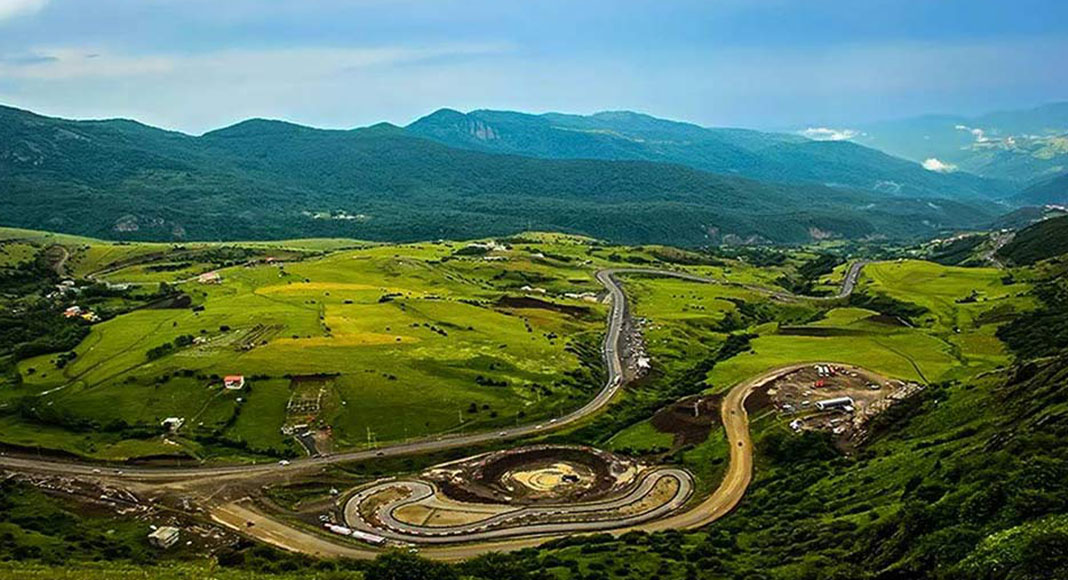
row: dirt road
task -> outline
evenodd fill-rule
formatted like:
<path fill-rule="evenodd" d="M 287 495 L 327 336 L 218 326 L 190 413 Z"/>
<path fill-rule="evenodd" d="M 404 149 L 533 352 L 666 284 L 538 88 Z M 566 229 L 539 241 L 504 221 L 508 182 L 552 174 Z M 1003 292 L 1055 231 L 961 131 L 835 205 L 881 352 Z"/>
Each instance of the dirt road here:
<path fill-rule="evenodd" d="M 596 276 L 613 298 L 603 350 L 608 376 L 605 384 L 595 397 L 582 407 L 556 421 L 512 428 L 499 433 L 488 432 L 459 436 L 431 438 L 382 448 L 294 460 L 290 466 L 273 463 L 182 468 L 142 468 L 104 469 L 99 464 L 70 462 L 0 455 L 0 466 L 17 471 L 50 473 L 144 483 L 151 482 L 177 484 L 186 481 L 245 479 L 290 472 L 318 470 L 330 464 L 370 459 L 375 457 L 409 455 L 535 435 L 559 429 L 595 413 L 608 404 L 624 384 L 622 373 L 623 365 L 618 352 L 619 335 L 626 315 L 626 298 L 615 274 L 640 273 L 676 277 L 709 283 L 723 282 L 680 272 L 639 269 L 600 270 Z M 735 386 L 726 396 L 722 409 L 723 421 L 731 448 L 730 463 L 720 487 L 706 499 L 690 510 L 655 521 L 617 529 L 611 533 L 623 533 L 633 530 L 651 531 L 700 527 L 718 519 L 734 508 L 741 499 L 752 478 L 752 448 L 744 402 L 753 390 L 767 381 L 805 365 L 797 364 L 770 371 Z M 246 535 L 285 549 L 327 557 L 370 558 L 379 553 L 369 547 L 331 542 L 317 535 L 264 515 L 241 502 L 231 502 L 212 507 L 211 513 L 214 520 Z M 462 559 L 493 551 L 517 549 L 542 543 L 552 535 L 495 542 L 475 543 L 427 549 L 425 555 L 446 560 Z M 837 297 L 844 297 L 853 291 L 863 263 L 858 261 L 850 266 Z"/>

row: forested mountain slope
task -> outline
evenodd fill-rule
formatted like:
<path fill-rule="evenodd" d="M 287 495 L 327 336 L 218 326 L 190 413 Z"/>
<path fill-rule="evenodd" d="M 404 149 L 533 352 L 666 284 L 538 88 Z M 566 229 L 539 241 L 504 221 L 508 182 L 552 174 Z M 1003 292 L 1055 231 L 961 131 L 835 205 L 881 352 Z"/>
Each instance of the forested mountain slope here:
<path fill-rule="evenodd" d="M 1026 183 L 1061 173 L 1068 169 L 1068 102 L 1059 102 L 1028 109 L 1003 111 L 972 117 L 956 115 L 931 115 L 874 123 L 851 128 L 859 133 L 854 139 L 858 143 L 918 162 L 931 158 L 936 158 L 961 170 L 988 177 Z"/>
<path fill-rule="evenodd" d="M 1013 201 L 1020 204 L 1032 205 L 1053 204 L 1068 204 L 1068 172 L 1057 176 L 1039 181 L 1024 189 L 1013 197 Z"/>
<path fill-rule="evenodd" d="M 570 231 L 632 243 L 665 242 L 684 245 L 752 241 L 797 242 L 827 237 L 921 236 L 947 228 L 976 226 L 993 218 L 989 205 L 912 198 L 815 185 L 770 184 L 709 173 L 678 165 L 642 161 L 552 160 L 491 154 L 447 147 L 386 124 L 350 131 L 319 130 L 275 121 L 252 120 L 198 137 L 160 130 L 125 120 L 81 122 L 44 117 L 4 107 L 0 111 L 0 218 L 3 224 L 120 239 L 260 239 L 325 236 L 394 241 L 502 235 L 528 229 Z"/>
<path fill-rule="evenodd" d="M 709 129 L 625 111 L 600 113 L 590 116 L 553 114 L 537 115 L 503 111 L 475 111 L 466 114 L 444 108 L 409 125 L 407 130 L 451 146 L 548 158 L 635 159 L 677 163 L 712 172 L 738 175 L 760 180 L 821 183 L 895 195 L 966 199 L 999 197 L 1008 191 L 1002 183 L 965 173 L 943 173 L 928 171 L 918 164 L 846 141 L 828 142 L 813 141 L 794 135 L 735 129 Z"/>
<path fill-rule="evenodd" d="M 1048 219 L 1038 222 L 1016 233 L 1014 239 L 999 250 L 997 254 L 1015 264 L 1027 265 L 1062 254 L 1068 253 L 1068 216 L 1061 216 Z"/>

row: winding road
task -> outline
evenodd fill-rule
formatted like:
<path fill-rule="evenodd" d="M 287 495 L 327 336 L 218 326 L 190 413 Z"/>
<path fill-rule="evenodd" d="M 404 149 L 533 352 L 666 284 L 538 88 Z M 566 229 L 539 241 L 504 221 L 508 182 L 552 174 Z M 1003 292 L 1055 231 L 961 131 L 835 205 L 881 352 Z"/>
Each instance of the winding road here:
<path fill-rule="evenodd" d="M 187 467 L 121 467 L 121 472 L 100 464 L 62 461 L 10 455 L 0 456 L 0 467 L 14 471 L 57 474 L 146 483 L 231 477 L 244 479 L 262 475 L 317 469 L 332 464 L 386 457 L 420 454 L 454 448 L 539 435 L 558 430 L 582 420 L 606 406 L 623 387 L 623 363 L 619 351 L 620 337 L 626 317 L 626 298 L 616 274 L 643 274 L 674 277 L 699 282 L 741 286 L 780 298 L 795 300 L 820 300 L 844 298 L 854 290 L 864 262 L 855 262 L 850 265 L 838 294 L 831 297 L 807 297 L 703 277 L 684 272 L 638 268 L 601 269 L 595 276 L 611 296 L 611 307 L 602 352 L 607 372 L 605 384 L 595 397 L 580 408 L 556 420 L 511 428 L 501 431 L 429 438 L 374 449 L 295 459 L 288 465 L 269 463 Z M 809 362 L 776 369 L 737 385 L 727 394 L 722 406 L 722 418 L 731 450 L 729 467 L 718 489 L 707 498 L 689 510 L 657 520 L 638 523 L 618 522 L 612 533 L 701 527 L 728 513 L 741 499 L 752 477 L 752 448 L 744 402 L 753 390 L 776 377 L 813 363 Z M 379 553 L 375 550 L 351 543 L 336 542 L 272 518 L 240 503 L 232 502 L 211 509 L 212 519 L 263 541 L 285 549 L 326 557 L 371 558 Z M 463 559 L 487 552 L 533 546 L 545 541 L 546 535 L 431 548 L 423 554 L 445 560 Z M 540 534 L 564 533 L 572 529 L 533 531 Z"/>
<path fill-rule="evenodd" d="M 449 526 L 432 526 L 411 524 L 397 519 L 394 514 L 404 507 L 424 501 L 438 493 L 436 487 L 427 482 L 416 480 L 383 483 L 360 491 L 348 500 L 345 507 L 345 520 L 348 525 L 361 531 L 399 541 L 423 544 L 466 542 L 481 542 L 519 536 L 593 532 L 635 525 L 662 517 L 682 507 L 693 493 L 693 479 L 685 470 L 669 467 L 659 467 L 642 476 L 636 485 L 622 496 L 606 500 L 564 505 L 518 506 L 511 510 L 469 523 Z M 530 523 L 532 519 L 551 519 L 555 516 L 600 513 L 608 516 L 612 511 L 638 504 L 666 478 L 672 479 L 678 483 L 672 496 L 662 503 L 625 517 L 617 519 L 604 518 L 585 521 Z M 406 487 L 410 492 L 407 497 L 380 505 L 375 510 L 375 517 L 382 525 L 374 525 L 366 521 L 359 512 L 360 503 L 386 488 Z"/>

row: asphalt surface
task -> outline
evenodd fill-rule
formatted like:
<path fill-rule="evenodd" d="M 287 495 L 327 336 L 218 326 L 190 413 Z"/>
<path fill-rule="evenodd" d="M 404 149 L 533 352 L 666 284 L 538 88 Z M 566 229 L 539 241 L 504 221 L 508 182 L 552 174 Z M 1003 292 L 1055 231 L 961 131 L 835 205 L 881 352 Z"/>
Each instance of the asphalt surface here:
<path fill-rule="evenodd" d="M 601 501 L 561 505 L 519 506 L 510 511 L 487 517 L 471 523 L 444 527 L 408 524 L 395 518 L 394 513 L 403 507 L 420 502 L 437 494 L 438 490 L 431 484 L 417 479 L 382 483 L 360 491 L 347 501 L 345 509 L 345 519 L 349 527 L 394 540 L 420 544 L 433 543 L 477 542 L 520 536 L 602 531 L 640 523 L 661 517 L 682 507 L 693 492 L 693 479 L 685 470 L 663 466 L 643 475 L 634 487 L 621 496 Z M 638 502 L 651 493 L 663 478 L 671 478 L 678 482 L 676 492 L 664 503 L 624 518 L 593 520 L 595 513 L 619 509 Z M 407 497 L 379 505 L 374 513 L 381 526 L 368 523 L 359 513 L 359 505 L 367 498 L 385 489 L 398 486 L 406 488 L 411 492 Z M 531 518 L 566 515 L 588 515 L 590 521 L 550 522 L 535 524 L 523 524 Z"/>
<path fill-rule="evenodd" d="M 581 420 L 605 407 L 623 386 L 623 362 L 618 351 L 619 339 L 626 315 L 626 297 L 615 275 L 633 273 L 673 277 L 707 283 L 744 286 L 682 272 L 639 268 L 620 268 L 597 271 L 596 278 L 611 295 L 611 308 L 602 350 L 607 372 L 606 382 L 597 395 L 582 407 L 558 419 L 496 431 L 422 439 L 375 449 L 296 459 L 286 465 L 271 463 L 184 467 L 137 467 L 45 459 L 14 455 L 0 455 L 0 467 L 15 471 L 109 478 L 119 480 L 168 482 L 226 476 L 250 477 L 255 475 L 316 468 L 332 464 L 386 457 L 420 454 L 489 442 L 521 438 L 557 430 Z M 728 395 L 723 405 L 724 423 L 731 445 L 731 464 L 720 488 L 695 509 L 634 528 L 626 527 L 616 531 L 663 529 L 704 525 L 730 511 L 740 500 L 751 478 L 752 456 L 744 400 L 763 377 L 778 375 L 803 365 L 793 365 L 752 379 L 734 388 Z M 327 556 L 372 557 L 376 552 L 346 544 L 336 544 L 278 522 L 247 529 L 233 520 L 238 513 L 265 524 L 271 518 L 236 504 L 228 504 L 225 510 L 213 514 L 213 518 L 277 546 L 288 549 Z M 467 544 L 451 548 L 436 548 L 435 555 L 445 559 L 461 559 L 490 551 L 514 549 L 539 544 L 545 536 L 500 543 Z M 832 298 L 842 298 L 852 294 L 865 261 L 851 264 L 838 294 Z M 784 299 L 827 299 L 800 296 L 753 287 L 764 293 Z M 280 526 L 288 532 L 259 533 Z M 317 549 L 302 549 L 304 544 L 315 545 Z"/>

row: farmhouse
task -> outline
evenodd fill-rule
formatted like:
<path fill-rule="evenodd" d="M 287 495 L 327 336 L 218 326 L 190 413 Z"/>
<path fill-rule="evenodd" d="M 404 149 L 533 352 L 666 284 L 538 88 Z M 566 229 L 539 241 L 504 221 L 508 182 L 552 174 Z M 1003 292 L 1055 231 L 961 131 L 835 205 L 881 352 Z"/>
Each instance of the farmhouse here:
<path fill-rule="evenodd" d="M 170 526 L 162 526 L 149 533 L 148 538 L 149 543 L 159 548 L 165 549 L 171 547 L 179 540 L 180 532 L 178 528 Z"/>
<path fill-rule="evenodd" d="M 83 312 L 79 306 L 75 305 L 71 306 L 64 311 L 64 316 L 67 318 L 73 318 L 81 316 Z"/>
<path fill-rule="evenodd" d="M 221 277 L 218 272 L 214 271 L 210 271 L 199 275 L 197 279 L 199 283 L 204 284 L 217 284 L 221 283 Z"/>
<path fill-rule="evenodd" d="M 242 389 L 245 385 L 245 379 L 243 375 L 228 375 L 224 377 L 224 385 L 226 389 L 237 390 Z"/>
<path fill-rule="evenodd" d="M 161 426 L 167 429 L 168 431 L 173 432 L 177 431 L 184 423 L 185 419 L 178 417 L 168 417 L 161 422 Z"/>

